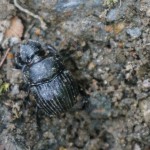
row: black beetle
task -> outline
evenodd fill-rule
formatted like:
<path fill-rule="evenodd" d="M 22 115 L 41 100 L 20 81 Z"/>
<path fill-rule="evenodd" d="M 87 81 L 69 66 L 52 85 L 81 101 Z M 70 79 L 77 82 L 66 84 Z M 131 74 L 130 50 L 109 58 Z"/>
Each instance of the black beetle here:
<path fill-rule="evenodd" d="M 20 51 L 21 52 L 17 53 L 16 60 L 16 64 L 22 68 L 22 70 L 25 82 L 29 85 L 29 91 L 30 91 L 34 94 L 36 99 L 37 107 L 43 110 L 50 116 L 57 115 L 63 112 L 65 112 L 69 110 L 74 106 L 77 101 L 77 98 L 79 94 L 78 86 L 77 85 L 69 71 L 65 68 L 62 62 L 60 57 L 57 53 L 57 52 L 52 46 L 44 44 L 43 45 L 40 43 L 36 41 L 30 40 L 28 40 L 20 46 Z"/>

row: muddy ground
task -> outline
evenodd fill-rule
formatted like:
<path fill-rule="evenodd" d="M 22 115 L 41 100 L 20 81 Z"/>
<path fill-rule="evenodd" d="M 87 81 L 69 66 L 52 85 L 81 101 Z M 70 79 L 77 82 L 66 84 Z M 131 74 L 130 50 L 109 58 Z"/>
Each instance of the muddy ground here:
<path fill-rule="evenodd" d="M 38 150 L 150 150 L 150 62 L 150 0 L 61 0 L 33 0 L 35 1 L 23 0 L 14 1 L 8 0 L 1 0 L 0 5 L 0 60 L 2 60 L 7 49 L 11 47 L 10 53 L 0 70 L 0 150 Z M 68 112 L 57 117 L 50 118 L 41 112 L 40 117 L 40 122 L 41 126 L 39 131 L 36 124 L 35 103 L 34 98 L 30 94 L 30 104 L 24 107 L 23 100 L 26 95 L 23 86 L 23 79 L 20 71 L 15 69 L 14 60 L 14 55 L 18 50 L 18 46 L 21 40 L 33 39 L 42 42 L 48 43 L 55 47 L 63 58 L 65 66 L 69 69 L 79 85 L 89 96 L 90 107 L 84 110 Z M 12 18 L 17 17 L 20 19 L 19 23 L 13 27 L 11 27 Z M 19 6 L 31 12 L 23 12 Z M 15 34 L 10 33 L 12 30 Z"/>

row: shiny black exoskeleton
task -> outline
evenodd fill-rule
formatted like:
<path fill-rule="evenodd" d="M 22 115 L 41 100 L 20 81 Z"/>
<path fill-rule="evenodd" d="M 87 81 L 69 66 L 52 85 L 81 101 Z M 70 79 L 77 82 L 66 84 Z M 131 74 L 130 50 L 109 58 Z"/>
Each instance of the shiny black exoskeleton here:
<path fill-rule="evenodd" d="M 22 69 L 23 74 L 25 82 L 29 85 L 30 91 L 35 95 L 37 104 L 37 108 L 44 110 L 47 114 L 51 116 L 59 114 L 68 110 L 72 108 L 76 102 L 77 101 L 77 97 L 79 94 L 78 88 L 69 71 L 65 69 L 64 65 L 63 65 L 60 57 L 52 46 L 44 44 L 43 45 L 36 41 L 30 40 L 20 46 L 20 51 L 17 55 L 16 58 L 16 62 Z"/>

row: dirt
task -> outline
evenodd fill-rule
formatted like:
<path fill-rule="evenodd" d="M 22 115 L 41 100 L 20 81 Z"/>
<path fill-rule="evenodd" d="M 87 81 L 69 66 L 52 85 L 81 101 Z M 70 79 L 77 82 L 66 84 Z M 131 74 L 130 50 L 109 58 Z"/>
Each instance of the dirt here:
<path fill-rule="evenodd" d="M 14 42 L 14 38 L 6 38 L 5 33 L 10 23 L 10 19 L 15 16 L 20 18 L 24 27 L 22 37 L 19 41 L 31 39 L 50 44 L 56 48 L 64 60 L 64 64 L 72 73 L 77 82 L 89 96 L 89 100 L 90 106 L 80 111 L 71 111 L 56 117 L 50 118 L 42 112 L 40 114 L 40 130 L 37 126 L 36 121 L 36 105 L 33 97 L 30 94 L 30 102 L 25 108 L 23 102 L 24 98 L 27 94 L 23 89 L 24 82 L 22 76 L 21 71 L 15 68 L 14 61 L 14 57 L 5 61 L 0 70 L 0 89 L 3 89 L 0 94 L 0 149 L 13 150 L 24 150 L 28 149 L 37 150 L 150 150 L 150 64 L 149 66 L 150 54 L 149 50 L 150 46 L 150 0 L 124 0 L 112 1 L 107 0 L 107 3 L 102 0 L 79 0 L 75 1 L 71 0 L 45 0 L 41 1 L 37 0 L 32 1 L 26 0 L 17 1 L 19 5 L 35 14 L 40 16 L 46 24 L 47 28 L 43 28 L 39 20 L 24 12 L 17 8 L 11 0 L 0 1 L 0 32 L 0 60 L 2 59 L 7 48 L 11 46 L 11 54 L 18 52 L 18 40 Z M 9 88 L 6 88 L 7 83 L 9 84 Z"/>

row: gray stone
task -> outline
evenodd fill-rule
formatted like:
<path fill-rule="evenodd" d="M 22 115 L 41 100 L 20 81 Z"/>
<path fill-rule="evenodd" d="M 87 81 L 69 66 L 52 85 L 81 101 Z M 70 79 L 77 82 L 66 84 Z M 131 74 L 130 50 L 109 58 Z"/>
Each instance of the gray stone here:
<path fill-rule="evenodd" d="M 100 93 L 96 92 L 95 92 L 93 96 L 90 100 L 91 114 L 90 114 L 92 118 L 109 118 L 111 114 L 112 110 L 111 106 L 111 102 L 110 98 L 105 95 L 101 95 Z"/>
<path fill-rule="evenodd" d="M 148 99 L 141 101 L 140 106 L 142 112 L 145 120 L 145 122 L 150 123 L 150 102 L 149 97 Z"/>
<path fill-rule="evenodd" d="M 127 34 L 128 34 L 133 38 L 137 38 L 141 35 L 141 31 L 140 28 L 136 27 L 135 28 L 127 29 Z"/>
<path fill-rule="evenodd" d="M 107 21 L 110 22 L 118 20 L 121 16 L 120 17 L 120 13 L 119 9 L 111 9 L 107 15 Z"/>

